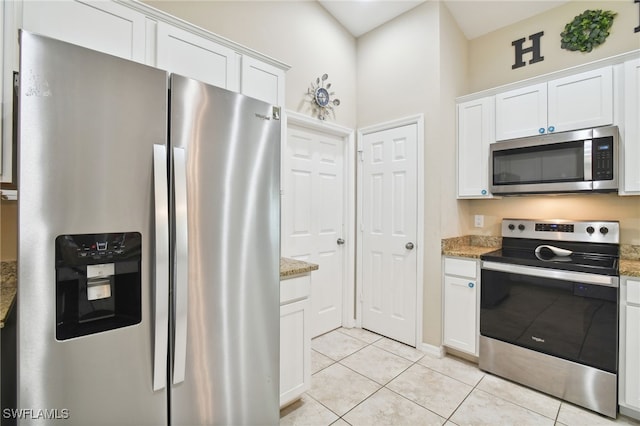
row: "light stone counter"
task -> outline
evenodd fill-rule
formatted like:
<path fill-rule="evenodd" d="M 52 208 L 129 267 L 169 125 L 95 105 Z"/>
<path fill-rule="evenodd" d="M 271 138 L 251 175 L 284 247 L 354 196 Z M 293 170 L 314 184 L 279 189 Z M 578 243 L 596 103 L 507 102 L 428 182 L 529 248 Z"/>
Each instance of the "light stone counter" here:
<path fill-rule="evenodd" d="M 319 269 L 319 265 L 307 262 L 283 257 L 281 257 L 280 262 L 280 279 L 286 279 L 286 278 L 306 273 Z"/>
<path fill-rule="evenodd" d="M 16 280 L 17 273 L 16 268 L 16 261 L 10 262 L 2 261 L 4 262 L 0 262 L 0 328 L 3 328 L 7 317 L 15 301 L 17 291 Z"/>
<path fill-rule="evenodd" d="M 441 251 L 442 255 L 472 258 L 479 259 L 481 255 L 488 253 L 495 250 L 500 249 L 502 241 L 502 237 L 470 235 L 445 239 L 441 240 Z"/>

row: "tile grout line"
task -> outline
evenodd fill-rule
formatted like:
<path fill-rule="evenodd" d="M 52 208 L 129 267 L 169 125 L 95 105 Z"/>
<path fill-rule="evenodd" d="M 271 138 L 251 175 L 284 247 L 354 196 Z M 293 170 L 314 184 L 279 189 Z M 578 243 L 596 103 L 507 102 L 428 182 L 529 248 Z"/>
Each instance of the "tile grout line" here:
<path fill-rule="evenodd" d="M 345 416 L 359 406 L 383 389 L 385 389 L 433 413 L 434 412 L 416 402 L 411 400 L 387 387 L 387 385 L 416 364 L 422 357 L 415 361 L 412 361 L 397 354 L 389 351 L 385 349 L 374 345 L 374 343 L 383 339 L 379 339 L 374 342 L 368 344 L 364 347 L 348 356 L 350 356 L 369 346 L 373 346 L 386 352 L 399 357 L 412 363 L 406 368 L 389 380 L 378 389 L 370 395 L 350 409 L 344 415 L 339 417 L 339 420 L 343 420 L 350 425 L 350 423 L 343 417 Z M 345 365 L 341 364 L 343 366 L 349 369 L 355 373 L 360 375 L 376 383 L 377 384 L 381 384 L 374 380 L 352 369 Z M 342 359 L 346 359 L 346 357 Z"/>

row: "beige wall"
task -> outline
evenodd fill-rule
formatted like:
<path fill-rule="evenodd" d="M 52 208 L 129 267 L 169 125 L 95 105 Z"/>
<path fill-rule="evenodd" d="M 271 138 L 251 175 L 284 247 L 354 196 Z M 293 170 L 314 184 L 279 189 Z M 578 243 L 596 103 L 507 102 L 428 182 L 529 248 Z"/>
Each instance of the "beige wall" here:
<path fill-rule="evenodd" d="M 0 204 L 0 260 L 17 260 L 17 202 L 13 201 L 6 201 L 2 200 Z"/>
<path fill-rule="evenodd" d="M 356 128 L 356 41 L 317 1 L 207 1 L 165 0 L 159 1 L 144 1 L 149 5 L 269 56 L 286 63 L 292 67 L 286 74 L 286 108 L 300 113 L 311 114 L 306 93 L 310 83 L 326 72 L 342 105 L 336 108 L 336 117 L 330 121 L 351 128 Z"/>
<path fill-rule="evenodd" d="M 638 24 L 638 5 L 629 0 L 585 1 L 573 0 L 566 4 L 528 19 L 469 41 L 469 60 L 470 70 L 469 93 L 474 92 L 541 75 L 608 57 L 640 48 L 640 33 L 632 32 Z M 602 9 L 617 12 L 607 41 L 589 53 L 573 52 L 560 48 L 560 35 L 565 25 L 587 9 Z M 545 57 L 543 61 L 512 70 L 515 59 L 514 48 L 510 43 L 521 38 L 527 38 L 524 47 L 532 45 L 527 36 L 544 30 L 544 35 L 541 39 L 541 54 Z M 530 54 L 524 54 L 525 62 L 532 58 Z"/>
<path fill-rule="evenodd" d="M 547 219 L 554 218 L 584 220 L 616 220 L 620 221 L 622 243 L 640 245 L 640 196 L 623 197 L 613 194 L 594 194 L 581 196 L 577 195 L 508 197 L 498 200 L 471 200 L 471 215 L 476 214 L 485 215 L 485 228 L 472 233 L 483 235 L 500 235 L 500 221 L 504 218 L 542 218 Z M 473 217 L 469 216 L 469 222 L 473 222 Z"/>

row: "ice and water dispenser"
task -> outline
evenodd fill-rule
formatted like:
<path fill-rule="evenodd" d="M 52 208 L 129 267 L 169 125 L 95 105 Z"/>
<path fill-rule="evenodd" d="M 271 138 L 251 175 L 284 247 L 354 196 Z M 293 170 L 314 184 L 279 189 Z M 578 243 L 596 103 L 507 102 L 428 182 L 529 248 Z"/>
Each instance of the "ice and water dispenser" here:
<path fill-rule="evenodd" d="M 136 232 L 118 233 L 69 235 L 60 235 L 56 239 L 56 340 L 63 340 L 119 328 L 139 323 L 141 318 L 141 234 Z"/>

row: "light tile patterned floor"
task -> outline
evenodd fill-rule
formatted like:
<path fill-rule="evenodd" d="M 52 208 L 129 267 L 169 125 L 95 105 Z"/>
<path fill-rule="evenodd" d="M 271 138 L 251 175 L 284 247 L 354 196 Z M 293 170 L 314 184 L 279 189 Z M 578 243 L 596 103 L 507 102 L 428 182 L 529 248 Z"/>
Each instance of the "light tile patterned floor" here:
<path fill-rule="evenodd" d="M 281 411 L 280 425 L 338 426 L 421 425 L 575 425 L 640 425 L 639 421 L 620 415 L 614 420 L 480 371 L 475 364 L 450 356 L 439 359 L 402 344 L 361 329 L 340 328 L 312 340 L 312 377 L 311 388 L 301 399 Z"/>

